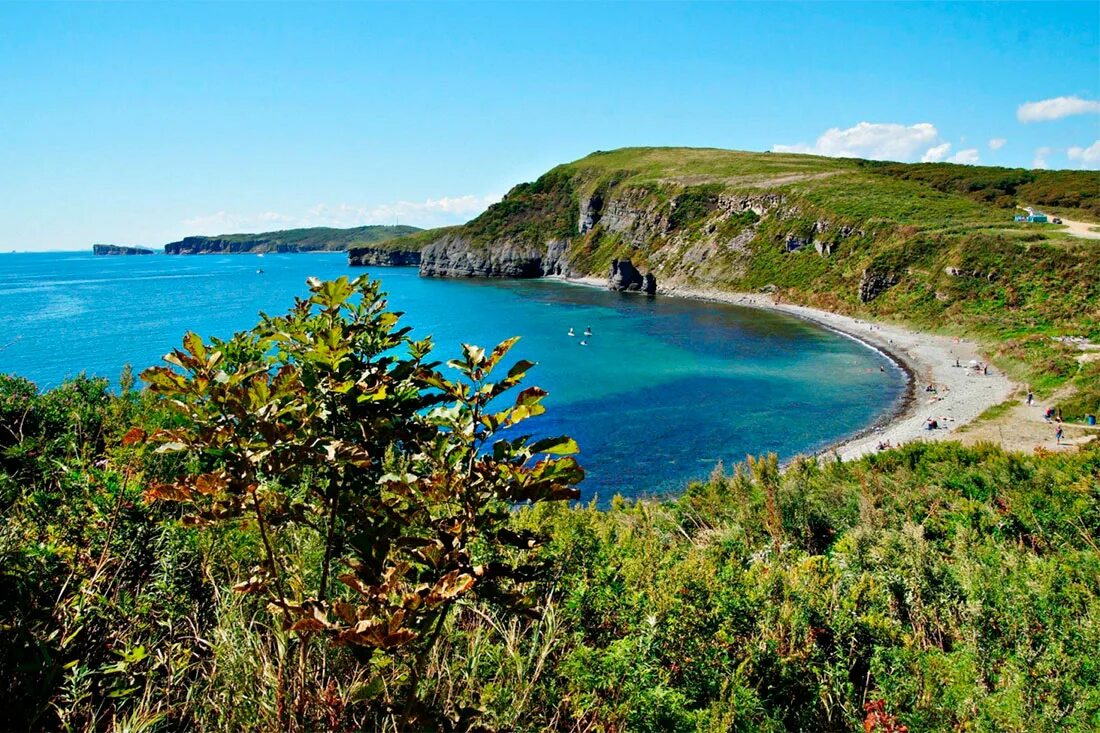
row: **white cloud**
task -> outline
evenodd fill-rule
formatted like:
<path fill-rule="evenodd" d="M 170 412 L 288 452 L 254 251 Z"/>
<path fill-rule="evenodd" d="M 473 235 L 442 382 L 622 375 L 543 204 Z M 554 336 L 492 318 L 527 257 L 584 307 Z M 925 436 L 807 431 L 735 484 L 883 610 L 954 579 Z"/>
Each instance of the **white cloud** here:
<path fill-rule="evenodd" d="M 1020 121 L 1025 123 L 1055 120 L 1074 115 L 1094 113 L 1100 113 L 1100 101 L 1082 99 L 1076 96 L 1063 96 L 1035 102 L 1028 102 L 1018 107 L 1017 116 Z"/>
<path fill-rule="evenodd" d="M 934 125 L 927 123 L 919 123 L 911 125 L 861 122 L 847 129 L 831 128 L 821 135 L 812 146 L 804 143 L 792 145 L 774 145 L 772 149 L 776 152 L 809 153 L 833 157 L 858 157 L 883 160 L 911 161 L 938 141 L 938 132 Z"/>
<path fill-rule="evenodd" d="M 988 141 L 988 145 L 991 151 L 996 151 L 1002 148 L 1008 141 L 1004 138 L 993 138 Z"/>
<path fill-rule="evenodd" d="M 472 218 L 500 199 L 499 195 L 468 195 L 416 201 L 399 201 L 372 205 L 332 204 L 320 204 L 310 207 L 304 214 L 292 215 L 275 212 L 266 212 L 255 214 L 233 214 L 222 211 L 213 214 L 196 216 L 181 223 L 188 234 L 212 235 L 243 232 L 257 232 L 293 228 L 322 226 L 344 228 L 374 224 L 407 224 L 426 228 L 462 223 Z"/>
<path fill-rule="evenodd" d="M 1087 148 L 1075 147 L 1070 147 L 1067 151 L 1068 158 L 1085 168 L 1100 168 L 1100 138 Z"/>
<path fill-rule="evenodd" d="M 1032 162 L 1032 168 L 1041 169 L 1048 168 L 1047 158 L 1052 151 L 1052 149 L 1048 147 L 1041 147 L 1036 150 L 1034 158 Z"/>
<path fill-rule="evenodd" d="M 973 165 L 977 164 L 979 161 L 979 151 L 975 148 L 970 148 L 959 151 L 949 159 L 949 162 L 960 164 Z"/>
<path fill-rule="evenodd" d="M 190 219 L 184 220 L 183 224 L 189 234 L 214 235 L 218 234 L 248 232 L 269 231 L 274 229 L 289 228 L 294 225 L 294 218 L 275 212 L 267 212 L 246 215 L 232 214 L 225 211 L 220 211 L 213 214 L 198 216 Z"/>
<path fill-rule="evenodd" d="M 942 144 L 929 148 L 921 158 L 921 162 L 937 162 L 941 161 L 945 158 L 951 147 L 951 143 L 942 143 Z"/>

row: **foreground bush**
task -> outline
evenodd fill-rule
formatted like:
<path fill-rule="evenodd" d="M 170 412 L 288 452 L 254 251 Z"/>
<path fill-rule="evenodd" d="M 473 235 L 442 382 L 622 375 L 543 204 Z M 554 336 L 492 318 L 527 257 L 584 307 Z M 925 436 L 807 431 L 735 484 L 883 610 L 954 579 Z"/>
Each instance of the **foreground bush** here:
<path fill-rule="evenodd" d="M 0 377 L 0 690 L 0 729 L 125 730 L 437 730 L 719 731 L 866 730 L 1088 731 L 1100 728 L 1100 551 L 1100 449 L 1036 457 L 950 444 L 913 445 L 847 464 L 796 462 L 781 473 L 772 457 L 721 470 L 670 502 L 614 500 L 609 508 L 540 501 L 516 510 L 516 499 L 566 496 L 578 473 L 571 460 L 530 461 L 528 455 L 573 450 L 562 438 L 529 445 L 509 430 L 496 450 L 482 445 L 502 426 L 539 409 L 537 391 L 488 410 L 489 370 L 505 353 L 465 349 L 452 382 L 396 326 L 372 285 L 315 283 L 309 301 L 222 345 L 188 337 L 170 369 L 152 372 L 153 389 L 112 394 L 103 380 L 78 379 L 43 394 L 19 378 Z"/>

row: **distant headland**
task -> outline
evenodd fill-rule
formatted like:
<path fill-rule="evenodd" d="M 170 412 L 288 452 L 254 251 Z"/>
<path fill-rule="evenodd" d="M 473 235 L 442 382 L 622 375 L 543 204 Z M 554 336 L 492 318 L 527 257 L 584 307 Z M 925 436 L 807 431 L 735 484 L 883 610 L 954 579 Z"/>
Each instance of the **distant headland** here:
<path fill-rule="evenodd" d="M 148 255 L 155 254 L 153 250 L 143 247 L 118 245 L 112 244 L 93 244 L 93 254 L 98 256 L 133 255 Z"/>
<path fill-rule="evenodd" d="M 345 229 L 322 227 L 305 228 L 259 233 L 226 234 L 211 236 L 190 236 L 164 245 L 164 253 L 170 255 L 221 254 L 297 253 L 345 251 L 352 247 L 367 246 L 384 242 L 390 239 L 411 235 L 421 231 L 418 227 L 403 225 L 369 225 Z M 152 254 L 152 250 L 146 248 L 96 244 L 92 249 L 95 255 Z"/>

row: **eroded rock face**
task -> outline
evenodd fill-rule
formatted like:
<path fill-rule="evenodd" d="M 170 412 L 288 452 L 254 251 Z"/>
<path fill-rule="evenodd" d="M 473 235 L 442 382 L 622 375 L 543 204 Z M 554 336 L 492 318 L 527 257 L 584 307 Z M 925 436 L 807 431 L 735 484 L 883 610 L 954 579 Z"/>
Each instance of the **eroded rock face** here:
<path fill-rule="evenodd" d="M 868 302 L 876 298 L 883 292 L 897 284 L 901 278 L 895 273 L 869 270 L 864 270 L 859 287 L 859 295 L 861 302 Z"/>
<path fill-rule="evenodd" d="M 372 247 L 351 248 L 348 253 L 348 264 L 353 267 L 380 266 L 419 266 L 421 262 L 421 252 L 414 250 L 401 250 Z"/>
<path fill-rule="evenodd" d="M 656 293 L 657 285 L 655 276 L 651 273 L 641 274 L 628 258 L 612 261 L 608 281 L 608 289 L 618 291 L 640 291 L 652 295 Z"/>
<path fill-rule="evenodd" d="M 485 277 L 508 278 L 535 278 L 549 275 L 568 276 L 572 274 L 567 259 L 568 240 L 554 238 L 541 247 L 507 241 L 493 242 L 487 245 L 476 245 L 460 234 L 450 234 L 428 245 L 420 253 L 420 275 L 426 277 Z"/>

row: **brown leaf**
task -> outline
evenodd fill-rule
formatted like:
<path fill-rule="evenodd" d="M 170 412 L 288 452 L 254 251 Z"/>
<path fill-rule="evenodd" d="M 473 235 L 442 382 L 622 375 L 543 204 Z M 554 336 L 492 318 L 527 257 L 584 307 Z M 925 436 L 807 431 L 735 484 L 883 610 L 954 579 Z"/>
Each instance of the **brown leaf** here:
<path fill-rule="evenodd" d="M 138 427 L 135 427 L 130 429 L 122 439 L 122 446 L 129 446 L 138 443 L 143 443 L 149 435 L 144 430 Z"/>

